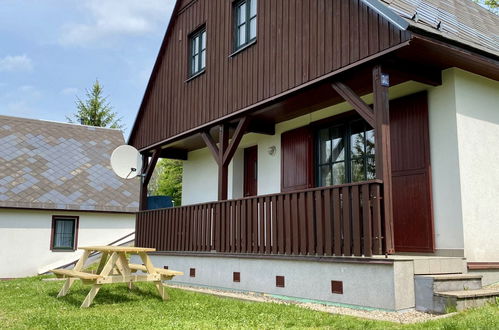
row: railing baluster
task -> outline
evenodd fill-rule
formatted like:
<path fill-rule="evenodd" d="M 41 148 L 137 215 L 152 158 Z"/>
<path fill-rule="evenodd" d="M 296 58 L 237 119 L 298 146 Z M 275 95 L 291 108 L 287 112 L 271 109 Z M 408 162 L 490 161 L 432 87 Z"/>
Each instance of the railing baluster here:
<path fill-rule="evenodd" d="M 319 255 L 324 255 L 324 228 L 323 209 L 323 205 L 324 205 L 322 197 L 322 191 L 318 190 L 319 191 L 315 191 L 315 214 L 316 212 L 315 220 L 316 218 L 315 225 L 315 230 L 314 230 L 316 238 L 316 248 L 315 252 Z"/>
<path fill-rule="evenodd" d="M 363 255 L 367 257 L 372 256 L 372 238 L 371 215 L 370 200 L 369 189 L 369 185 L 364 185 L 361 187 L 362 193 L 362 201 L 363 235 Z"/>
<path fill-rule="evenodd" d="M 353 254 L 356 256 L 362 256 L 361 247 L 361 230 L 360 209 L 359 186 L 353 186 L 351 190 L 352 190 L 352 226 L 353 248 Z"/>
<path fill-rule="evenodd" d="M 307 225 L 310 220 L 307 216 L 306 197 L 305 193 L 301 193 L 298 195 L 299 203 L 299 207 L 298 205 L 299 212 L 298 217 L 299 215 L 299 225 L 300 231 L 299 229 L 300 237 L 300 253 L 304 255 L 306 255 L 308 251 L 307 242 Z"/>

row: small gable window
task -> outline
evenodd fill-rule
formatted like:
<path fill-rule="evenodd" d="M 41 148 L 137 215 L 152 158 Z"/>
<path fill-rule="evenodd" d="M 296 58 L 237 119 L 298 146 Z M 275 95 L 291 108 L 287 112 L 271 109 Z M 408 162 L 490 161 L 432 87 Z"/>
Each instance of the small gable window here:
<path fill-rule="evenodd" d="M 234 33 L 235 39 L 235 49 L 236 51 L 242 48 L 256 40 L 257 30 L 257 0 L 242 0 L 240 1 L 236 1 L 234 5 L 234 15 L 235 29 Z"/>
<path fill-rule="evenodd" d="M 190 77 L 194 76 L 204 71 L 206 67 L 206 27 L 204 26 L 191 34 L 190 39 Z"/>
<path fill-rule="evenodd" d="M 78 223 L 78 217 L 54 216 L 52 222 L 51 250 L 61 250 L 72 251 L 76 250 L 77 237 Z"/>

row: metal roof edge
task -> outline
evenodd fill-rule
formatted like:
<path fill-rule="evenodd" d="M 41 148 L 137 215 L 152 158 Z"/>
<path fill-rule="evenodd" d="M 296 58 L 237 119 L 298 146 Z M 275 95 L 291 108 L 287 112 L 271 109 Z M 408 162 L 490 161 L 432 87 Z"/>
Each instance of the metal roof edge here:
<path fill-rule="evenodd" d="M 365 4 L 376 12 L 381 15 L 391 23 L 398 27 L 399 29 L 403 30 L 407 30 L 409 23 L 385 5 L 378 0 L 360 0 Z"/>

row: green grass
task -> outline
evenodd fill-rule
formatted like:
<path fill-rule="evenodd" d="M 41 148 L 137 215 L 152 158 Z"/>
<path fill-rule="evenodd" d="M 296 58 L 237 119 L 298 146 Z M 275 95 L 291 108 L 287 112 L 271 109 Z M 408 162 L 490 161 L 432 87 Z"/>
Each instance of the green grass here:
<path fill-rule="evenodd" d="M 136 290 L 130 292 L 124 284 L 107 285 L 102 288 L 89 309 L 80 309 L 79 307 L 89 289 L 78 282 L 67 296 L 57 299 L 56 295 L 63 283 L 59 281 L 42 281 L 40 277 L 7 281 L 0 281 L 0 329 L 122 329 L 206 328 L 306 328 L 383 329 L 499 329 L 499 308 L 493 305 L 459 314 L 453 317 L 421 324 L 404 326 L 386 322 L 380 322 L 318 312 L 305 309 L 292 305 L 248 302 L 174 289 L 168 289 L 171 299 L 165 302 L 161 301 L 151 283 L 139 283 Z"/>

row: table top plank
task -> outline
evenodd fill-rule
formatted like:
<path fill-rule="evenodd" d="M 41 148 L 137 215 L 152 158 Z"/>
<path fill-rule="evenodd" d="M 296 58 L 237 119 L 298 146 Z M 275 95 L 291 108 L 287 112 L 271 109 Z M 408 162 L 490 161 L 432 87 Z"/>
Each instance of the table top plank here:
<path fill-rule="evenodd" d="M 110 252 L 118 252 L 131 253 L 152 252 L 156 251 L 156 249 L 154 248 L 133 247 L 121 246 L 89 246 L 87 247 L 79 247 L 79 249 L 89 251 Z"/>

